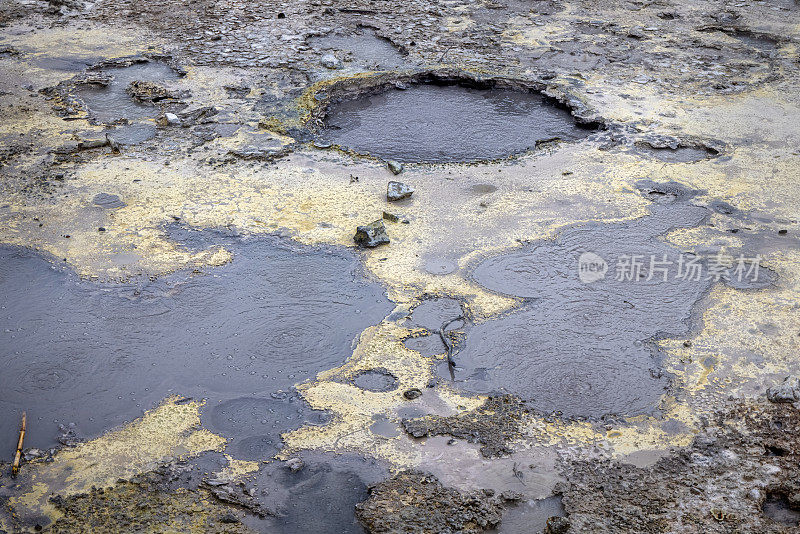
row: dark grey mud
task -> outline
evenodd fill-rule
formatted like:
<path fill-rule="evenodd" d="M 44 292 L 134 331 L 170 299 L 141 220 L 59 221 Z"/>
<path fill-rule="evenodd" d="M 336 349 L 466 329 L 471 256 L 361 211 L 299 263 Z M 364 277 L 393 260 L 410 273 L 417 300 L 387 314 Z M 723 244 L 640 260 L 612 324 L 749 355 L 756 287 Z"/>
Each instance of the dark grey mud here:
<path fill-rule="evenodd" d="M 0 374 L 5 392 L 0 401 L 0 441 L 10 454 L 22 409 L 28 413 L 27 446 L 45 448 L 54 445 L 58 424 L 74 423 L 78 432 L 90 438 L 113 426 L 136 417 L 171 393 L 209 400 L 203 414 L 204 423 L 237 440 L 233 446 L 248 457 L 271 456 L 279 445 L 278 432 L 306 421 L 319 422 L 325 419 L 289 393 L 292 385 L 314 376 L 319 371 L 340 365 L 351 353 L 353 341 L 364 328 L 378 322 L 392 310 L 380 286 L 361 278 L 357 257 L 341 250 L 292 247 L 274 238 L 230 241 L 235 260 L 204 274 L 178 273 L 155 282 L 110 285 L 79 281 L 72 273 L 55 271 L 47 261 L 23 250 L 0 248 L 0 292 L 3 296 L 0 320 Z"/>
<path fill-rule="evenodd" d="M 508 392 L 530 401 L 531 406 L 546 413 L 555 412 L 568 416 L 599 417 L 608 414 L 638 414 L 652 412 L 670 381 L 659 369 L 658 355 L 649 341 L 659 337 L 688 335 L 698 302 L 715 281 L 707 258 L 692 257 L 658 240 L 670 229 L 694 227 L 704 220 L 708 210 L 688 204 L 693 193 L 673 184 L 640 183 L 642 194 L 653 201 L 650 216 L 618 225 L 594 223 L 564 231 L 555 240 L 534 243 L 512 252 L 486 259 L 473 270 L 473 279 L 488 289 L 525 300 L 524 307 L 504 317 L 473 326 L 468 332 L 464 348 L 454 356 L 455 368 L 451 370 L 458 385 L 471 392 Z M 689 275 L 687 266 L 693 258 L 700 268 L 700 275 Z M 742 286 L 750 284 L 745 276 Z"/>
<path fill-rule="evenodd" d="M 332 32 L 324 36 L 312 37 L 307 40 L 314 49 L 324 52 L 333 53 L 338 60 L 342 62 L 345 67 L 353 67 L 372 70 L 385 70 L 398 69 L 404 65 L 404 54 L 389 41 L 376 35 L 373 31 L 365 28 L 360 28 L 356 31 L 351 33 L 341 32 Z"/>
<path fill-rule="evenodd" d="M 463 162 L 498 159 L 534 149 L 541 142 L 557 139 L 568 141 L 588 136 L 589 130 L 579 127 L 569 112 L 554 105 L 549 99 L 538 93 L 500 89 L 481 89 L 450 85 L 420 84 L 330 104 L 320 137 L 323 141 L 342 146 L 359 153 L 402 162 Z"/>

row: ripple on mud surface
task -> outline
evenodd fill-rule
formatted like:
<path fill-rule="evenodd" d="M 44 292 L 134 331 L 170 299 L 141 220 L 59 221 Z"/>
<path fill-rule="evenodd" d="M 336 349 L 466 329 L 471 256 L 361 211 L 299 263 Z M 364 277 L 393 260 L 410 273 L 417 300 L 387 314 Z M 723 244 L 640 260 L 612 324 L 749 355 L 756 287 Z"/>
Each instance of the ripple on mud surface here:
<path fill-rule="evenodd" d="M 353 341 L 364 328 L 380 321 L 392 309 L 380 286 L 360 278 L 358 260 L 348 252 L 289 247 L 274 239 L 256 239 L 232 245 L 235 260 L 204 275 L 179 273 L 142 286 L 81 282 L 72 274 L 58 271 L 42 258 L 23 250 L 0 248 L 0 343 L 0 384 L 6 392 L 0 400 L 0 442 L 11 452 L 21 410 L 28 410 L 27 445 L 44 448 L 54 444 L 58 423 L 74 422 L 81 433 L 91 437 L 115 425 L 134 418 L 166 396 L 176 394 L 208 399 L 209 407 L 220 400 L 254 394 L 263 397 L 314 376 L 319 371 L 340 365 L 351 353 Z"/>
<path fill-rule="evenodd" d="M 269 459 L 282 449 L 281 434 L 306 424 L 323 424 L 330 419 L 325 411 L 312 410 L 297 394 L 279 394 L 274 397 L 245 397 L 233 399 L 211 406 L 206 405 L 201 415 L 201 420 L 207 429 L 233 439 L 226 450 L 239 459 L 256 461 Z"/>
<path fill-rule="evenodd" d="M 536 148 L 536 143 L 554 138 L 573 140 L 585 137 L 589 132 L 578 127 L 570 113 L 555 106 L 541 94 L 501 89 L 489 90 L 426 84 L 410 86 L 407 90 L 390 89 L 386 92 L 332 104 L 325 120 L 325 128 L 320 135 L 321 140 L 349 148 L 359 153 L 405 162 L 453 162 L 497 159 Z"/>
<path fill-rule="evenodd" d="M 532 406 L 545 412 L 559 411 L 568 416 L 598 417 L 607 414 L 637 414 L 652 411 L 669 383 L 658 371 L 658 362 L 647 340 L 663 335 L 685 335 L 689 331 L 693 309 L 713 282 L 702 277 L 679 277 L 680 251 L 658 241 L 657 237 L 673 227 L 691 227 L 703 221 L 706 211 L 677 200 L 681 195 L 679 190 L 669 204 L 653 203 L 651 215 L 625 224 L 591 224 L 566 230 L 553 241 L 539 242 L 509 253 L 489 258 L 477 266 L 472 276 L 481 285 L 496 292 L 531 299 L 521 310 L 469 329 L 464 349 L 455 356 L 455 375 L 461 386 L 475 392 L 506 391 L 532 401 Z M 579 272 L 582 257 L 606 263 L 606 276 L 592 281 L 583 280 Z M 627 269 L 635 255 L 642 263 L 642 269 Z"/>

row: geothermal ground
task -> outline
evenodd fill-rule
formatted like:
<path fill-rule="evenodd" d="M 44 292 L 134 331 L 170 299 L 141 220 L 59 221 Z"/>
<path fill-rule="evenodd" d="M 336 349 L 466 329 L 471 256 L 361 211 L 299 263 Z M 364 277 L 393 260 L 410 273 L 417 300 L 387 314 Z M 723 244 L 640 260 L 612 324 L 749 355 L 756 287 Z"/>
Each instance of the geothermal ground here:
<path fill-rule="evenodd" d="M 800 528 L 800 170 L 800 4 L 795 0 L 569 0 L 344 0 L 268 1 L 0 0 L 0 532 L 532 533 L 635 532 L 797 532 Z M 24 412 L 26 424 L 17 476 L 11 476 Z"/>

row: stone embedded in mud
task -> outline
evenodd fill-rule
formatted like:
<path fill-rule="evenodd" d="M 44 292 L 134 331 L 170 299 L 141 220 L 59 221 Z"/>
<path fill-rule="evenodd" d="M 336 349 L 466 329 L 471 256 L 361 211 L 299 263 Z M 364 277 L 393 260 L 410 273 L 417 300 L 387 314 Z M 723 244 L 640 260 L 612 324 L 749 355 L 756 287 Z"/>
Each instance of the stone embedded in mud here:
<path fill-rule="evenodd" d="M 394 181 L 390 181 L 387 186 L 387 201 L 397 201 L 410 198 L 415 191 L 414 188 L 402 182 Z"/>
<path fill-rule="evenodd" d="M 408 400 L 414 400 L 420 397 L 422 394 L 421 390 L 417 388 L 412 388 L 403 392 L 403 397 Z"/>
<path fill-rule="evenodd" d="M 401 174 L 404 169 L 404 165 L 394 160 L 387 160 L 387 168 L 395 175 Z"/>
<path fill-rule="evenodd" d="M 394 222 L 395 223 L 400 221 L 400 220 L 399 216 L 395 215 L 395 214 L 384 211 L 382 215 L 382 218 L 390 222 Z"/>
<path fill-rule="evenodd" d="M 588 533 L 625 532 L 752 532 L 776 534 L 794 532 L 762 511 L 765 493 L 786 495 L 789 501 L 800 502 L 800 465 L 797 460 L 800 449 L 800 412 L 792 405 L 736 400 L 730 409 L 712 415 L 688 448 L 673 452 L 648 467 L 637 467 L 622 460 L 577 459 L 564 461 L 562 475 L 567 481 L 556 485 L 555 492 L 562 494 L 562 502 L 570 522 L 570 532 Z"/>
<path fill-rule="evenodd" d="M 369 488 L 369 499 L 356 505 L 356 515 L 369 534 L 377 534 L 403 532 L 468 533 L 480 533 L 496 527 L 500 523 L 504 501 L 517 499 L 516 495 L 506 494 L 498 495 L 489 490 L 466 493 L 443 486 L 435 476 L 415 471 L 406 471 Z"/>
<path fill-rule="evenodd" d="M 358 225 L 354 240 L 357 244 L 363 247 L 373 248 L 383 244 L 387 244 L 391 241 L 386 233 L 386 229 L 383 220 L 379 219 L 367 225 L 359 226 Z"/>
<path fill-rule="evenodd" d="M 793 375 L 790 375 L 785 378 L 783 382 L 779 385 L 771 387 L 767 390 L 767 396 L 768 400 L 774 403 L 792 403 L 800 400 L 800 378 Z"/>
<path fill-rule="evenodd" d="M 427 415 L 422 417 L 402 419 L 401 423 L 406 432 L 416 438 L 439 435 L 447 435 L 481 445 L 481 453 L 486 457 L 496 457 L 511 453 L 508 443 L 520 435 L 519 429 L 523 416 L 530 411 L 519 399 L 510 394 L 498 397 L 490 397 L 476 410 L 453 416 L 445 416 Z"/>
<path fill-rule="evenodd" d="M 545 534 L 565 534 L 569 532 L 570 526 L 570 522 L 566 517 L 555 516 L 548 519 L 546 525 L 545 530 Z"/>
<path fill-rule="evenodd" d="M 136 101 L 154 103 L 163 100 L 176 97 L 166 88 L 156 83 L 148 81 L 135 80 L 130 82 L 126 89 L 127 94 Z"/>
<path fill-rule="evenodd" d="M 342 67 L 342 63 L 332 52 L 327 54 L 323 55 L 320 61 L 321 65 L 326 68 L 334 70 L 335 69 L 339 69 Z"/>

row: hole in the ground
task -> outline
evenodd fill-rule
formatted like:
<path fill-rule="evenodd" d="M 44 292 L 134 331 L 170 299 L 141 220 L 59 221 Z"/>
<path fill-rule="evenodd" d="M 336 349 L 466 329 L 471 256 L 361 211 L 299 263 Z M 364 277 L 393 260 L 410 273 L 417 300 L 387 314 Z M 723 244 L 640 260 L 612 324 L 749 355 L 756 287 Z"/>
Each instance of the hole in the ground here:
<path fill-rule="evenodd" d="M 636 143 L 636 152 L 646 156 L 670 163 L 689 163 L 706 160 L 716 156 L 720 153 L 717 150 L 703 146 L 679 146 L 675 148 L 669 147 L 656 147 L 646 142 Z"/>
<path fill-rule="evenodd" d="M 466 162 L 498 159 L 532 150 L 542 143 L 555 140 L 572 141 L 586 137 L 597 124 L 582 126 L 562 105 L 538 92 L 490 83 L 447 79 L 425 79 L 388 86 L 381 92 L 335 101 L 328 106 L 323 127 L 318 135 L 321 141 L 341 146 L 357 153 L 405 162 Z"/>
<path fill-rule="evenodd" d="M 366 370 L 359 372 L 353 380 L 354 385 L 365 390 L 375 392 L 384 392 L 391 391 L 397 388 L 397 378 L 387 370 L 378 368 Z"/>
<path fill-rule="evenodd" d="M 100 123 L 113 123 L 124 119 L 135 121 L 155 118 L 159 110 L 152 104 L 164 99 L 164 95 L 155 94 L 151 91 L 151 99 L 134 98 L 132 94 L 143 94 L 148 87 L 156 87 L 149 84 L 161 84 L 173 82 L 179 78 L 178 74 L 166 64 L 155 62 L 143 62 L 121 67 L 104 69 L 87 78 L 88 82 L 80 84 L 75 91 L 75 95 L 82 100 L 92 118 Z"/>
<path fill-rule="evenodd" d="M 787 496 L 781 493 L 769 493 L 762 506 L 762 511 L 767 517 L 773 521 L 787 525 L 791 525 L 795 526 L 800 525 L 800 510 L 788 500 Z"/>

